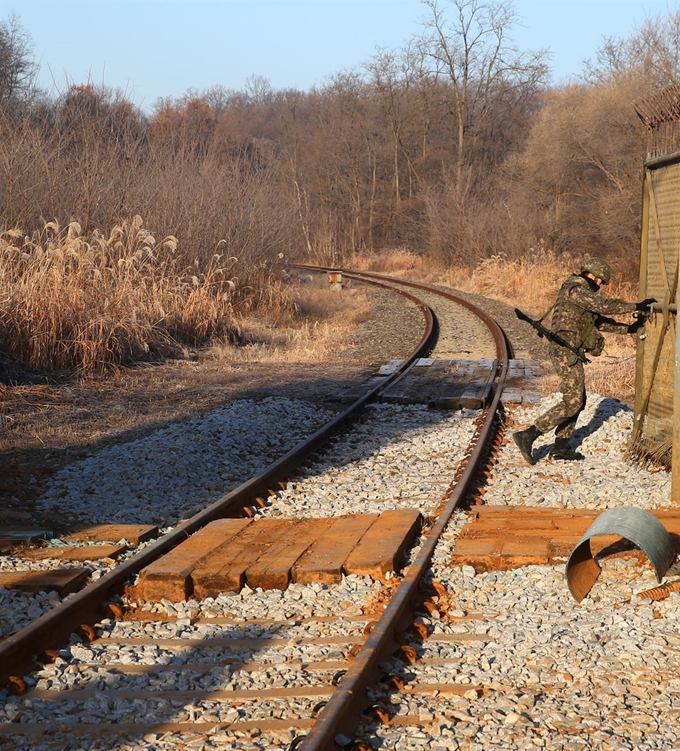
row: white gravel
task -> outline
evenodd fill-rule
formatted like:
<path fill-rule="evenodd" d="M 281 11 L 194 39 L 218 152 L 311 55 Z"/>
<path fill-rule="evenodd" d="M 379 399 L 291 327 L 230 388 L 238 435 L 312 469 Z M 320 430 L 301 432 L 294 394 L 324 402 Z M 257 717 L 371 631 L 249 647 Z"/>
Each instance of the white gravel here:
<path fill-rule="evenodd" d="M 325 411 L 302 401 L 280 398 L 268 398 L 261 401 L 241 400 L 208 412 L 187 421 L 159 429 L 150 435 L 128 443 L 111 446 L 56 473 L 38 504 L 42 510 L 70 514 L 82 522 L 144 524 L 170 524 L 189 517 L 282 456 L 329 419 Z"/>
<path fill-rule="evenodd" d="M 528 566 L 511 571 L 478 574 L 470 567 L 452 567 L 449 560 L 457 535 L 467 519 L 462 514 L 453 521 L 435 555 L 432 575 L 450 592 L 437 613 L 421 619 L 432 635 L 422 644 L 413 643 L 422 659 L 414 665 L 395 664 L 410 685 L 458 683 L 472 687 L 462 694 L 396 694 L 386 699 L 393 713 L 415 719 L 405 727 L 396 723 L 366 727 L 366 739 L 381 749 L 574 749 L 673 749 L 680 746 L 680 593 L 656 604 L 637 597 L 637 593 L 657 583 L 651 568 L 620 560 L 604 560 L 602 575 L 584 602 L 577 606 L 566 586 L 563 566 Z M 247 717 L 271 718 L 304 715 L 315 700 L 223 702 L 158 700 L 141 706 L 115 696 L 114 687 L 167 689 L 185 687 L 258 690 L 269 685 L 313 686 L 328 679 L 328 671 L 310 671 L 301 664 L 316 660 L 342 661 L 347 655 L 347 644 L 311 644 L 309 639 L 345 636 L 358 639 L 363 624 L 360 615 L 381 589 L 368 577 L 345 577 L 339 586 L 293 585 L 286 592 L 249 590 L 200 602 L 143 604 L 143 609 L 175 620 L 158 623 L 101 623 L 104 635 L 116 638 L 147 636 L 144 647 L 75 643 L 61 651 L 63 657 L 32 676 L 31 681 L 54 696 L 57 689 L 85 685 L 97 690 L 89 699 L 6 698 L 0 722 L 118 719 L 194 719 L 217 723 Z M 322 516 L 416 506 L 426 514 L 439 502 L 473 433 L 475 413 L 436 413 L 417 407 L 371 406 L 368 420 L 338 439 L 313 468 L 282 491 L 260 513 Z M 555 396 L 533 407 L 516 409 L 484 496 L 485 503 L 604 509 L 618 504 L 654 508 L 669 505 L 670 475 L 625 463 L 625 446 L 632 422 L 631 412 L 614 400 L 591 395 L 576 434 L 585 462 L 556 462 L 546 459 L 551 440 L 545 436 L 535 444 L 539 462 L 533 467 L 524 463 L 509 434 L 551 404 Z M 72 747 L 89 751 L 194 748 L 258 751 L 286 748 L 293 732 L 247 732 L 217 730 L 206 734 L 155 733 L 146 737 L 105 739 Z M 12 748 L 36 751 L 71 748 L 58 729 L 51 737 L 25 741 L 17 737 Z M 102 667 L 115 649 L 119 662 L 151 666 L 150 672 L 128 676 Z M 215 638 L 256 638 L 262 645 L 244 650 L 208 644 Z M 197 640 L 187 653 L 152 642 L 175 635 Z M 174 668 L 185 663 L 213 661 L 215 667 L 199 675 Z M 484 641 L 463 642 L 436 640 L 439 634 L 479 634 Z M 149 507 L 132 498 L 128 509 L 148 522 Z M 232 619 L 232 626 L 194 622 L 195 617 Z M 80 497 L 75 472 L 68 481 L 69 496 Z M 252 618 L 272 619 L 271 625 L 245 623 Z M 117 496 L 117 512 L 124 506 L 126 493 Z M 247 671 L 234 664 L 246 659 Z"/>
<path fill-rule="evenodd" d="M 143 438 L 107 448 L 56 473 L 37 504 L 39 509 L 70 515 L 79 522 L 99 524 L 157 524 L 162 528 L 189 517 L 270 464 L 328 421 L 329 415 L 323 410 L 300 400 L 269 398 L 261 401 L 244 400 L 207 412 L 188 421 L 162 428 Z M 9 635 L 57 605 L 61 599 L 54 594 L 27 594 L 0 588 L 0 638 Z M 89 568 L 92 581 L 115 566 L 112 561 L 78 563 L 48 559 L 28 561 L 16 556 L 1 556 L 0 571 L 32 571 L 79 567 Z M 58 548 L 64 544 L 60 539 L 51 539 L 47 546 Z M 140 550 L 143 545 L 118 558 L 123 560 Z"/>
<path fill-rule="evenodd" d="M 419 507 L 423 513 L 434 510 L 453 478 L 454 473 L 472 439 L 478 412 L 467 410 L 452 412 L 429 410 L 423 406 L 377 404 L 367 406 L 365 419 L 331 444 L 324 452 L 324 459 L 315 463 L 299 480 L 290 482 L 286 489 L 278 493 L 270 509 L 263 510 L 262 514 L 274 512 L 284 516 L 331 516 L 359 513 L 380 513 L 386 510 Z"/>
<path fill-rule="evenodd" d="M 370 725 L 365 728 L 365 739 L 380 749 L 537 749 L 667 750 L 680 748 L 680 595 L 657 603 L 636 595 L 658 584 L 651 566 L 634 560 L 608 559 L 601 561 L 602 573 L 588 596 L 578 605 L 570 595 L 564 576 L 564 566 L 526 566 L 512 570 L 477 574 L 472 566 L 454 567 L 449 564 L 457 536 L 467 519 L 461 516 L 451 524 L 435 554 L 432 576 L 449 590 L 449 602 L 441 604 L 441 618 L 422 618 L 431 635 L 423 644 L 412 643 L 420 658 L 416 665 L 395 664 L 410 688 L 426 689 L 428 684 L 462 684 L 462 695 L 396 694 L 386 700 L 392 714 L 412 719 L 404 724 Z M 515 410 L 484 498 L 485 503 L 599 509 L 623 505 L 657 508 L 670 504 L 670 475 L 664 471 L 650 470 L 625 462 L 625 450 L 632 422 L 632 412 L 614 400 L 591 395 L 574 437 L 586 459 L 581 462 L 558 462 L 546 459 L 553 438 L 544 435 L 535 445 L 536 466 L 525 464 L 509 433 L 532 420 L 558 397 L 551 397 L 532 407 Z M 481 635 L 482 641 L 437 641 L 437 634 Z M 673 567 L 666 580 L 675 579 Z"/>
<path fill-rule="evenodd" d="M 513 415 L 514 424 L 509 426 L 505 443 L 500 452 L 499 464 L 488 484 L 484 503 L 553 507 L 603 509 L 614 506 L 629 505 L 647 509 L 657 508 L 669 505 L 671 476 L 664 470 L 646 468 L 626 461 L 625 454 L 633 420 L 632 411 L 616 400 L 589 394 L 586 407 L 581 416 L 571 444 L 585 455 L 585 460 L 572 462 L 545 460 L 555 437 L 551 434 L 542 435 L 534 444 L 533 456 L 539 460 L 533 467 L 524 462 L 509 433 L 532 421 L 560 397 L 552 396 L 529 408 L 518 409 Z"/>

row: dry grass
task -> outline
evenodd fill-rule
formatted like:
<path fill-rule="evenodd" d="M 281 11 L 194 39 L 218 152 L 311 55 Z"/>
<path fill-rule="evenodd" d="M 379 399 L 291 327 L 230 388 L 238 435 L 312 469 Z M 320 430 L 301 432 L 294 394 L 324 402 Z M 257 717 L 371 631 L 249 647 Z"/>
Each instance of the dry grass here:
<path fill-rule="evenodd" d="M 238 346 L 221 345 L 211 348 L 211 356 L 235 363 L 272 362 L 310 363 L 333 359 L 336 354 L 346 346 L 349 338 L 359 324 L 370 316 L 372 308 L 370 295 L 366 288 L 354 287 L 345 288 L 341 293 L 330 292 L 325 277 L 316 275 L 311 281 L 291 288 L 296 293 L 294 311 L 287 309 L 276 316 L 260 314 L 243 318 L 244 341 Z"/>
<path fill-rule="evenodd" d="M 402 248 L 398 248 L 390 251 L 382 251 L 378 253 L 366 253 L 354 256 L 345 266 L 357 270 L 369 270 L 378 273 L 393 273 L 415 270 L 422 271 L 425 263 L 424 259 L 411 251 Z"/>
<path fill-rule="evenodd" d="M 567 275 L 578 271 L 582 259 L 562 257 L 558 258 L 551 254 L 534 254 L 518 260 L 510 261 L 501 256 L 494 256 L 481 262 L 476 268 L 470 270 L 450 269 L 447 273 L 447 283 L 464 291 L 480 294 L 524 309 L 529 313 L 540 316 L 552 305 L 557 291 Z M 633 299 L 637 293 L 637 286 L 629 283 L 620 283 L 615 280 L 602 290 L 607 296 L 628 299 Z"/>
<path fill-rule="evenodd" d="M 256 399 L 273 396 L 306 399 L 325 406 L 331 415 L 338 405 L 331 398 L 352 383 L 366 377 L 367 360 L 347 355 L 345 345 L 354 324 L 370 315 L 373 294 L 365 288 L 349 287 L 340 294 L 329 292 L 326 278 L 314 275 L 311 281 L 290 282 L 285 294 L 297 303 L 298 315 L 291 315 L 289 308 L 278 310 L 270 321 L 251 313 L 242 320 L 246 336 L 241 347 L 227 344 L 201 349 L 193 359 L 143 364 L 133 368 L 120 368 L 102 378 L 80 378 L 61 384 L 0 388 L 0 449 L 7 471 L 0 474 L 0 524 L 28 523 L 34 502 L 47 478 L 60 468 L 104 446 L 136 439 L 172 422 L 183 420 L 236 399 Z"/>
<path fill-rule="evenodd" d="M 617 398 L 632 407 L 635 393 L 636 355 L 636 338 L 631 336 L 620 336 L 609 334 L 606 338 L 606 348 L 601 356 L 593 360 L 592 364 L 588 366 L 587 379 L 589 391 Z"/>
<path fill-rule="evenodd" d="M 232 339 L 239 334 L 231 301 L 234 285 L 228 276 L 229 262 L 216 255 L 207 264 L 185 267 L 176 254 L 177 240 L 170 236 L 158 242 L 143 227 L 139 217 L 115 227 L 107 237 L 96 231 L 86 238 L 75 221 L 63 229 L 54 221 L 29 237 L 15 229 L 0 234 L 0 349 L 22 366 L 46 372 L 98 372 L 120 364 L 180 353 L 180 345 L 198 346 L 217 338 Z"/>
<path fill-rule="evenodd" d="M 509 260 L 503 256 L 492 256 L 475 267 L 443 267 L 434 263 L 431 258 L 400 249 L 393 251 L 359 257 L 348 263 L 348 267 L 398 275 L 408 271 L 429 283 L 440 283 L 465 292 L 481 295 L 525 309 L 529 313 L 539 316 L 554 302 L 556 291 L 569 273 L 577 272 L 582 259 L 556 256 L 550 253 L 530 254 L 521 259 Z M 603 290 L 607 296 L 634 299 L 637 293 L 637 285 L 615 280 Z"/>

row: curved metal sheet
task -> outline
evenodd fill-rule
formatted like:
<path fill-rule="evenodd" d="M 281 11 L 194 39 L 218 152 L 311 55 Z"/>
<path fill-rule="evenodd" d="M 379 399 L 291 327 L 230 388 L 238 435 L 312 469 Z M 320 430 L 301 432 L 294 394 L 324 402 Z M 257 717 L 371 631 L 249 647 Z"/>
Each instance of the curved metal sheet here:
<path fill-rule="evenodd" d="M 626 539 L 645 552 L 653 566 L 659 583 L 674 559 L 674 548 L 670 535 L 658 519 L 649 512 L 637 507 L 618 507 L 605 510 L 595 519 L 572 552 L 567 562 L 565 574 L 572 595 L 579 603 L 586 596 L 599 576 L 601 568 L 593 558 L 589 539 L 599 535 L 616 535 Z"/>

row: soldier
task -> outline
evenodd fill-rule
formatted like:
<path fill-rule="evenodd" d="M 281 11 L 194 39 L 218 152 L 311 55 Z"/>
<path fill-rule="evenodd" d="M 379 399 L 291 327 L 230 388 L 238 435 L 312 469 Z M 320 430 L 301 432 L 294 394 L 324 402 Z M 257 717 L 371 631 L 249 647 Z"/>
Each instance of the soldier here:
<path fill-rule="evenodd" d="M 590 258 L 583 263 L 579 274 L 572 275 L 562 285 L 553 308 L 551 329 L 570 344 L 598 357 L 604 349 L 604 339 L 599 331 L 635 334 L 645 321 L 640 318 L 632 324 L 620 323 L 607 316 L 646 310 L 656 299 L 650 298 L 634 304 L 620 299 L 610 299 L 602 297 L 598 294 L 601 285 L 608 284 L 611 278 L 611 267 L 601 258 Z M 586 403 L 585 381 L 583 363 L 574 353 L 558 344 L 550 342 L 549 356 L 561 382 L 562 401 L 551 408 L 526 429 L 513 434 L 513 438 L 525 460 L 533 465 L 532 445 L 539 436 L 555 428 L 555 442 L 549 454 L 551 458 L 559 460 L 583 460 L 584 455 L 571 449 L 569 445 L 578 417 Z"/>

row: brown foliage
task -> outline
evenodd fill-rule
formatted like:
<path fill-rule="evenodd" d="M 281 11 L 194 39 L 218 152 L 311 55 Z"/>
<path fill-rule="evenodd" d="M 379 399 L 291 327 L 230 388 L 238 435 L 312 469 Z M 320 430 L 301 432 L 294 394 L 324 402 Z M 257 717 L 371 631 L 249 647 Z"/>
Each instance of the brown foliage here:
<path fill-rule="evenodd" d="M 0 228 L 22 227 L 29 238 L 40 237 L 48 218 L 79 225 L 88 245 L 103 227 L 128 226 L 139 213 L 152 235 L 177 237 L 177 268 L 209 269 L 215 252 L 229 258 L 235 308 L 271 307 L 275 314 L 294 305 L 284 282 L 285 259 L 301 258 L 335 266 L 397 248 L 450 268 L 476 270 L 487 259 L 502 258 L 513 264 L 602 254 L 629 283 L 636 279 L 639 242 L 641 167 L 645 154 L 645 133 L 630 104 L 654 85 L 678 81 L 678 12 L 644 26 L 625 42 L 607 41 L 586 82 L 547 91 L 543 52 L 527 53 L 505 45 L 515 17 L 510 3 L 425 2 L 430 20 L 402 49 L 379 52 L 360 69 L 343 72 L 311 92 L 274 91 L 264 78 L 253 76 L 239 93 L 219 87 L 160 102 L 148 118 L 119 93 L 90 83 L 71 87 L 55 101 L 28 96 L 11 106 L 0 97 Z M 17 73 L 29 70 L 24 37 L 15 37 Z M 456 53 L 474 53 L 473 66 L 461 69 Z M 182 332 L 184 324 L 176 323 L 177 335 L 202 340 L 203 334 Z M 465 36 L 466 18 L 480 35 Z M 0 272 L 9 279 L 17 270 L 10 264 Z"/>
<path fill-rule="evenodd" d="M 0 349 L 25 367 L 46 371 L 96 371 L 136 360 L 179 354 L 181 344 L 196 346 L 214 339 L 233 340 L 239 335 L 230 297 L 234 285 L 228 277 L 228 262 L 216 256 L 207 266 L 183 267 L 176 254 L 177 240 L 169 236 L 158 242 L 143 228 L 141 219 L 137 216 L 131 223 L 115 226 L 107 238 L 97 232 L 86 238 L 75 222 L 62 229 L 55 223 L 47 223 L 42 231 L 26 236 L 17 229 L 0 234 Z"/>
<path fill-rule="evenodd" d="M 621 258 L 627 263 L 639 254 L 641 166 L 645 151 L 645 134 L 630 103 L 640 89 L 639 83 L 628 81 L 628 85 L 591 87 L 572 85 L 550 94 L 530 133 L 524 151 L 509 161 L 505 171 L 509 178 L 505 200 L 509 215 L 523 215 L 520 224 L 525 226 L 531 245 L 541 241 L 548 250 L 581 256 L 600 255 L 610 259 Z"/>

